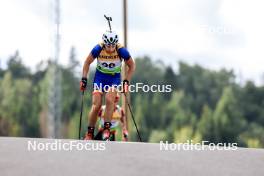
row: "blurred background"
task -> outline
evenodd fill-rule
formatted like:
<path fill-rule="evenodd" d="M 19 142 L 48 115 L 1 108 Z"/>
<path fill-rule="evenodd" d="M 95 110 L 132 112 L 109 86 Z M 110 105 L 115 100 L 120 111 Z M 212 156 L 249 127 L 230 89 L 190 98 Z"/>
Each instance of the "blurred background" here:
<path fill-rule="evenodd" d="M 220 142 L 231 143 L 237 142 L 239 146 L 264 148 L 264 55 L 262 48 L 264 39 L 263 2 L 259 0 L 195 0 L 175 1 L 127 0 L 127 47 L 137 64 L 137 68 L 132 83 L 141 82 L 147 84 L 171 84 L 173 91 L 169 93 L 131 93 L 131 105 L 144 142 L 158 142 L 162 140 L 172 142 L 185 142 L 192 139 L 195 143 L 204 140 L 216 143 Z M 83 62 L 94 46 L 101 41 L 101 35 L 109 28 L 103 14 L 113 17 L 112 28 L 119 33 L 121 43 L 124 43 L 123 0 L 96 0 L 78 0 L 74 1 L 66 0 L 7 0 L 1 2 L 0 11 L 0 136 L 42 137 L 63 138 L 77 138 L 80 112 L 81 97 L 79 86 Z M 95 63 L 89 77 L 89 86 L 85 96 L 83 123 L 83 134 L 86 129 L 87 121 L 87 114 L 91 106 L 91 87 Z M 136 132 L 133 123 L 129 121 L 130 141 L 137 141 Z"/>

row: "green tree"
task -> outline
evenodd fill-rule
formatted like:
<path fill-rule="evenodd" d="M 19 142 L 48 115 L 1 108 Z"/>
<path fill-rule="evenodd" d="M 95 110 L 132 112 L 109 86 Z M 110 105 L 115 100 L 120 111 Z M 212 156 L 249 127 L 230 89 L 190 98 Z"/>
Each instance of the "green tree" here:
<path fill-rule="evenodd" d="M 212 135 L 214 128 L 213 113 L 209 106 L 205 105 L 204 105 L 201 118 L 200 119 L 198 123 L 197 128 L 200 133 L 201 134 L 203 139 L 208 141 L 212 141 L 213 140 Z"/>
<path fill-rule="evenodd" d="M 11 73 L 14 79 L 15 78 L 23 78 L 27 77 L 30 78 L 31 74 L 30 75 L 30 71 L 27 67 L 26 68 L 22 62 L 22 58 L 20 56 L 18 51 L 16 51 L 14 55 L 10 57 L 7 63 L 8 69 Z"/>
<path fill-rule="evenodd" d="M 246 124 L 246 122 L 243 118 L 241 112 L 237 109 L 235 108 L 237 103 L 236 98 L 235 98 L 231 87 L 226 87 L 224 90 L 221 98 L 217 104 L 216 108 L 213 114 L 214 132 L 213 130 L 214 138 L 214 142 L 231 142 L 238 141 L 238 137 L 241 132 L 244 128 Z"/>
<path fill-rule="evenodd" d="M 159 143 L 161 141 L 167 141 L 167 135 L 166 131 L 162 130 L 153 130 L 150 134 L 150 136 L 148 142 L 157 143 Z"/>

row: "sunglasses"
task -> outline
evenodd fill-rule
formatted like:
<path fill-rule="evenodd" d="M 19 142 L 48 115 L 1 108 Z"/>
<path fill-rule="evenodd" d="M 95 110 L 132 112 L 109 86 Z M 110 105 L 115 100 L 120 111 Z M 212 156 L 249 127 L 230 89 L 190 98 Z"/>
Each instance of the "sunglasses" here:
<path fill-rule="evenodd" d="M 115 47 L 117 45 L 115 44 L 106 44 L 107 47 Z"/>

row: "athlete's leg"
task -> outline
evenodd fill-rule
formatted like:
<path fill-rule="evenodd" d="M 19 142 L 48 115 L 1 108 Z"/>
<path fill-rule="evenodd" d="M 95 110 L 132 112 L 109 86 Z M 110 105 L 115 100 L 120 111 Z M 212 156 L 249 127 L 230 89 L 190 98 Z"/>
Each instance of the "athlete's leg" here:
<path fill-rule="evenodd" d="M 100 92 L 94 92 L 93 95 L 92 107 L 88 115 L 88 127 L 87 132 L 84 139 L 86 140 L 90 140 L 94 139 L 94 135 L 95 125 L 97 120 L 97 116 L 99 111 L 101 107 L 102 101 L 102 93 Z"/>
<path fill-rule="evenodd" d="M 102 95 L 103 93 L 98 91 L 94 91 L 96 92 L 93 92 L 92 103 L 92 107 L 88 115 L 88 118 L 89 126 L 94 127 L 95 127 L 97 120 L 98 114 L 100 110 L 102 103 Z"/>
<path fill-rule="evenodd" d="M 117 91 L 114 89 L 112 89 L 106 93 L 105 98 L 106 102 L 105 117 L 104 115 L 105 122 L 111 122 L 112 117 L 114 110 L 114 102 L 117 95 Z"/>
<path fill-rule="evenodd" d="M 110 133 L 111 121 L 114 110 L 114 101 L 117 93 L 115 89 L 111 89 L 113 90 L 108 91 L 105 96 L 106 104 L 104 120 L 105 120 L 104 125 L 104 129 L 102 138 L 104 139 L 102 140 L 109 140 L 110 136 Z"/>
<path fill-rule="evenodd" d="M 105 90 L 106 94 L 105 93 L 105 98 L 106 106 L 104 116 L 104 127 L 103 136 L 103 140 L 109 140 L 110 134 L 111 121 L 114 110 L 114 101 L 116 97 L 117 93 L 116 86 L 120 85 L 121 80 L 120 75 L 121 74 L 118 74 L 114 76 L 108 76 L 106 83 L 105 81 L 105 86 L 108 86 L 108 90 Z"/>
<path fill-rule="evenodd" d="M 97 75 L 97 72 L 96 72 L 93 83 L 93 87 L 92 102 L 92 106 L 90 111 L 88 115 L 88 126 L 92 127 L 96 127 L 95 126 L 97 119 L 98 113 L 101 107 L 102 103 L 102 96 L 103 92 L 100 86 L 104 85 L 103 84 L 103 81 L 101 77 Z"/>

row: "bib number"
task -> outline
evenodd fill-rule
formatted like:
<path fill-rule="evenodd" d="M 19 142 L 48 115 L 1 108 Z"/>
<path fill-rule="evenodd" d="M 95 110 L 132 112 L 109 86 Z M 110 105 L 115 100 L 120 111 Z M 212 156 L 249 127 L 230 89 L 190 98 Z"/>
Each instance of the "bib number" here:
<path fill-rule="evenodd" d="M 115 63 L 111 63 L 107 64 L 105 61 L 103 64 L 102 62 L 102 66 L 110 68 L 114 68 L 116 66 Z"/>

